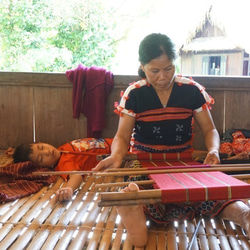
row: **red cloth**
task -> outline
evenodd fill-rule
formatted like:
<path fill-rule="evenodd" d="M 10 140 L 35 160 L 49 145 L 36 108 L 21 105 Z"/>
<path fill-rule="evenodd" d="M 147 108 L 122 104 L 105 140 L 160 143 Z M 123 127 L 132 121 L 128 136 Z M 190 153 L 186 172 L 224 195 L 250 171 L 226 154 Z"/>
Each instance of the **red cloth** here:
<path fill-rule="evenodd" d="M 85 139 L 80 139 L 72 141 L 63 145 L 58 148 L 61 151 L 66 151 L 70 153 L 62 153 L 59 161 L 55 169 L 57 171 L 90 171 L 96 166 L 98 162 L 96 158 L 98 154 L 102 155 L 103 154 L 110 154 L 111 150 L 112 138 L 99 139 L 91 138 L 83 138 Z M 68 179 L 68 175 L 61 175 L 66 180 Z"/>
<path fill-rule="evenodd" d="M 143 151 L 135 150 L 130 154 L 132 155 L 136 155 L 138 160 L 170 160 L 170 161 L 174 160 L 178 161 L 179 160 L 188 160 L 192 159 L 192 154 L 191 152 L 187 152 L 165 153 L 148 153 Z"/>
<path fill-rule="evenodd" d="M 232 143 L 230 142 L 226 142 L 221 144 L 220 148 L 220 152 L 223 153 L 225 153 L 229 155 L 237 155 L 243 152 L 250 152 L 250 139 L 245 137 L 241 131 L 237 131 L 232 134 L 233 139 Z"/>
<path fill-rule="evenodd" d="M 170 169 L 174 167 L 175 168 L 189 168 L 190 166 L 194 167 L 193 166 L 209 167 L 209 165 L 200 165 L 200 163 L 196 162 L 195 161 L 190 159 L 191 160 L 185 159 L 179 160 L 175 159 L 177 160 L 139 160 L 139 161 L 142 165 L 144 168 L 153 169 L 156 167 L 157 169 L 160 168 L 167 168 L 169 167 Z"/>
<path fill-rule="evenodd" d="M 156 188 L 161 189 L 162 193 L 162 203 L 186 202 L 193 201 L 223 200 L 250 198 L 250 185 L 233 177 L 221 172 L 215 171 L 212 172 L 198 172 L 182 173 L 160 174 L 154 174 L 150 175 L 150 179 L 154 180 L 156 184 L 155 185 Z"/>
<path fill-rule="evenodd" d="M 73 83 L 73 118 L 79 118 L 81 113 L 87 117 L 87 137 L 91 137 L 100 138 L 102 130 L 105 126 L 105 109 L 107 98 L 113 87 L 113 74 L 109 71 L 107 71 L 103 68 L 95 67 L 93 66 L 89 68 L 79 64 L 77 68 L 73 70 L 68 70 L 66 73 L 67 78 Z"/>
<path fill-rule="evenodd" d="M 44 169 L 39 168 L 31 162 L 24 162 L 22 163 L 11 164 L 1 167 L 0 168 L 0 178 L 1 182 L 0 187 L 0 202 L 6 202 L 15 200 L 29 195 L 37 192 L 45 185 L 49 185 L 55 181 L 57 177 L 55 176 L 51 176 L 33 175 L 32 173 L 37 171 L 42 172 L 49 169 Z"/>

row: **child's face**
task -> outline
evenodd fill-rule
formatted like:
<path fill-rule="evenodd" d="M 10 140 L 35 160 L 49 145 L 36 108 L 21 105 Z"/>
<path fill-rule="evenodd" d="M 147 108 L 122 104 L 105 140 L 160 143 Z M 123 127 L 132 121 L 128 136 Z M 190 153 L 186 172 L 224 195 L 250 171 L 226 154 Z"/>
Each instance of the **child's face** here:
<path fill-rule="evenodd" d="M 60 154 L 61 155 L 59 150 L 53 146 L 49 144 L 43 143 L 36 143 L 32 145 L 32 149 L 33 151 L 30 156 L 30 160 L 38 165 L 38 166 L 43 167 L 47 167 L 49 168 L 56 165 L 58 162 L 60 158 Z"/>

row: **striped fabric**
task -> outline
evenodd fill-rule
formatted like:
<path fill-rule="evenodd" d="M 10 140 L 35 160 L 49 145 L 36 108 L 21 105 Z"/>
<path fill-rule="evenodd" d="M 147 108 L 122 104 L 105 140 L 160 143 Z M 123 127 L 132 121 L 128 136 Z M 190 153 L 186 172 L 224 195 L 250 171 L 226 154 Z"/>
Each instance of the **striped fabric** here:
<path fill-rule="evenodd" d="M 191 109 L 182 108 L 176 107 L 167 107 L 163 109 L 155 109 L 142 112 L 136 115 L 137 121 L 143 121 L 147 122 L 154 121 L 175 120 L 186 119 L 193 116 L 192 115 L 193 113 Z"/>
<path fill-rule="evenodd" d="M 56 176 L 47 176 L 33 175 L 32 173 L 36 171 L 42 171 L 46 170 L 36 167 L 32 162 L 25 162 L 23 163 L 10 164 L 0 168 L 0 202 L 6 202 L 15 200 L 29 195 L 39 191 L 44 185 L 49 185 L 56 181 Z"/>

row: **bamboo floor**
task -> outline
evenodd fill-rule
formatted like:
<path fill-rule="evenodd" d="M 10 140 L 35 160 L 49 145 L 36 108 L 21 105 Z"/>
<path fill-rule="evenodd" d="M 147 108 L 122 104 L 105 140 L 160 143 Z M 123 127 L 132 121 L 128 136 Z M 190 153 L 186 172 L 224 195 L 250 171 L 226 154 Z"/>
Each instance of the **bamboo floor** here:
<path fill-rule="evenodd" d="M 96 191 L 95 184 L 121 181 L 120 177 L 100 177 L 88 176 L 83 184 L 75 194 L 72 201 L 66 202 L 56 202 L 54 193 L 65 182 L 59 177 L 55 183 L 48 187 L 44 187 L 37 193 L 27 197 L 11 202 L 0 204 L 0 250 L 10 249 L 15 250 L 27 249 L 34 250 L 40 249 L 47 250 L 54 249 L 61 250 L 66 249 L 73 250 L 84 249 L 93 250 L 97 249 L 106 250 L 110 249 L 115 250 L 121 249 L 128 250 L 132 250 L 133 246 L 126 240 L 126 231 L 121 223 L 114 207 L 99 207 L 98 204 L 99 199 L 98 192 L 104 192 L 108 189 Z M 196 236 L 192 245 L 192 250 L 200 249 L 204 250 L 231 249 L 250 249 L 250 245 L 248 240 L 243 234 L 241 228 L 227 221 L 203 219 Z M 146 249 L 151 250 L 164 250 L 187 249 L 197 225 L 197 221 L 195 219 L 191 221 L 176 222 L 166 226 L 156 227 L 149 224 L 149 239 Z M 111 191 L 115 191 L 113 187 Z"/>

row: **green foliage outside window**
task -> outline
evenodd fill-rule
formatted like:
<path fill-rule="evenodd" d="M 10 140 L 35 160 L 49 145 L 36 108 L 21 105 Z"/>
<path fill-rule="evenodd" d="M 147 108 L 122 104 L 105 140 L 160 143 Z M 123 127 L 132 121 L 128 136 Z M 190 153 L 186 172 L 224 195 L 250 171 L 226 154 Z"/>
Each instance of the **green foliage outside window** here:
<path fill-rule="evenodd" d="M 49 0 L 0 0 L 0 71 L 19 71 L 42 72 L 63 72 L 69 68 L 73 68 L 81 63 L 88 67 L 94 65 L 102 67 L 110 68 L 111 60 L 115 55 L 116 47 L 115 38 L 113 33 L 116 23 L 107 18 L 109 14 L 107 9 L 102 5 L 102 0 L 73 0 L 69 1 Z"/>

